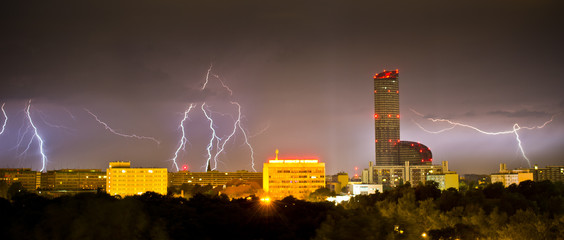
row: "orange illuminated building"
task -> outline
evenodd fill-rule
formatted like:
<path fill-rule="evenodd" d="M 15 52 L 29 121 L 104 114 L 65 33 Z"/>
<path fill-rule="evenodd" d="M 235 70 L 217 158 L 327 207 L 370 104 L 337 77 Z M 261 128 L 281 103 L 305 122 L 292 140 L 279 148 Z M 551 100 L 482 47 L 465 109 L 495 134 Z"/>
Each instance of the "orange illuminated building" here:
<path fill-rule="evenodd" d="M 278 159 L 278 149 L 276 152 L 276 159 L 270 160 L 263 165 L 263 186 L 264 190 L 272 200 L 278 200 L 291 195 L 292 196 L 299 199 L 306 199 L 309 195 L 311 193 L 320 188 L 325 188 L 325 163 L 321 163 L 316 159 L 285 159 L 287 160 Z"/>
<path fill-rule="evenodd" d="M 148 191 L 158 193 L 163 195 L 167 195 L 167 178 L 168 176 L 166 168 L 130 168 L 130 162 L 110 162 L 109 167 L 106 172 L 107 174 L 106 192 L 113 196 L 118 195 L 123 196 L 140 195 Z"/>

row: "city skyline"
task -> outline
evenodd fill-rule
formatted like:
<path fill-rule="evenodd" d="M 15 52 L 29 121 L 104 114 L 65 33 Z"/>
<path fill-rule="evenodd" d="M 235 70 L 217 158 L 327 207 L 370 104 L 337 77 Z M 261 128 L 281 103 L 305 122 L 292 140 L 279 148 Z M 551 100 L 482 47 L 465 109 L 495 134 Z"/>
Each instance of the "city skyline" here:
<path fill-rule="evenodd" d="M 510 168 L 528 167 L 514 135 L 485 135 L 471 129 L 458 127 L 438 134 L 425 132 L 418 125 L 435 132 L 452 127 L 448 124 L 432 122 L 428 118 L 446 119 L 474 126 L 488 132 L 511 131 L 516 122 L 522 127 L 539 126 L 554 117 L 552 122 L 541 129 L 519 131 L 522 146 L 533 164 L 541 166 L 562 164 L 564 154 L 564 99 L 561 95 L 564 35 L 558 28 L 564 21 L 562 3 L 518 1 L 508 6 L 504 1 L 487 1 L 483 5 L 440 1 L 430 4 L 408 1 L 403 3 L 363 2 L 356 4 L 329 2 L 319 5 L 313 2 L 288 4 L 251 2 L 185 3 L 117 2 L 112 6 L 94 2 L 79 4 L 63 1 L 58 3 L 30 5 L 14 2 L 1 9 L 1 28 L 5 35 L 0 48 L 0 101 L 9 118 L 5 130 L 0 137 L 0 167 L 31 167 L 36 171 L 42 167 L 37 142 L 31 144 L 27 155 L 20 155 L 28 143 L 31 133 L 16 147 L 28 123 L 24 110 L 32 98 L 31 113 L 43 138 L 48 159 L 47 169 L 80 168 L 104 168 L 109 161 L 130 161 L 137 166 L 174 168 L 171 161 L 181 136 L 179 124 L 189 104 L 208 108 L 191 112 L 186 123 L 188 138 L 185 154 L 179 160 L 179 165 L 188 165 L 191 171 L 205 171 L 210 131 L 204 112 L 212 113 L 220 138 L 231 133 L 238 108 L 231 101 L 240 102 L 242 117 L 241 122 L 255 151 L 254 157 L 259 171 L 278 147 L 284 157 L 315 158 L 326 164 L 326 173 L 345 171 L 354 175 L 354 168 L 363 169 L 374 159 L 373 97 L 371 76 L 385 69 L 399 69 L 401 73 L 400 93 L 401 138 L 423 143 L 433 151 L 433 162 L 449 161 L 451 169 L 460 173 L 492 173 L 502 161 Z M 249 150 L 239 130 L 219 158 L 218 169 L 222 171 L 251 170 Z M 86 109 L 120 133 L 156 138 L 160 144 L 150 140 L 127 138 L 110 133 Z M 207 76 L 211 76 L 209 86 L 202 90 Z"/>

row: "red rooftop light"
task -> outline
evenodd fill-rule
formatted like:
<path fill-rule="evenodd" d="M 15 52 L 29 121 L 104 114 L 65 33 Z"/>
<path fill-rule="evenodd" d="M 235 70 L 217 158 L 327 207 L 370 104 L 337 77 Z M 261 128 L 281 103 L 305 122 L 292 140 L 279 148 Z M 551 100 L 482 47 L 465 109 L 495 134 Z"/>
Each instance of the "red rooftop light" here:
<path fill-rule="evenodd" d="M 383 72 L 376 74 L 375 73 L 374 79 L 394 78 L 396 78 L 398 77 L 399 71 L 398 70 L 392 71 L 388 71 L 384 70 Z"/>

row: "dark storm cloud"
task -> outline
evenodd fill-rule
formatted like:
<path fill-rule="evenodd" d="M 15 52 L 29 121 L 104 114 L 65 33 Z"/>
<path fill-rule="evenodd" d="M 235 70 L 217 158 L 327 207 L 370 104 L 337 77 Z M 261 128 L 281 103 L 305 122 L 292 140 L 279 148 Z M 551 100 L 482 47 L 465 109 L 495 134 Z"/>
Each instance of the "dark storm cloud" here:
<path fill-rule="evenodd" d="M 525 112 L 491 111 L 497 109 L 518 109 L 522 106 L 552 106 L 558 103 L 564 108 L 561 95 L 564 59 L 563 1 L 495 0 L 460 1 L 442 0 L 373 1 L 292 0 L 286 1 L 234 0 L 159 0 L 85 0 L 81 1 L 63 0 L 43 1 L 3 1 L 0 13 L 0 101 L 32 98 L 70 109 L 90 108 L 118 127 L 141 133 L 148 131 L 164 137 L 162 149 L 130 157 L 128 150 L 137 153 L 137 146 L 116 150 L 110 156 L 101 154 L 97 145 L 86 155 L 103 166 L 118 153 L 132 159 L 151 159 L 151 164 L 170 157 L 169 150 L 175 148 L 178 135 L 178 118 L 188 103 L 217 100 L 210 110 L 233 109 L 230 100 L 240 100 L 249 132 L 258 132 L 270 122 L 269 132 L 256 136 L 257 159 L 266 159 L 276 146 L 290 154 L 314 153 L 327 159 L 328 173 L 350 169 L 353 163 L 362 168 L 373 156 L 371 75 L 382 69 L 401 69 L 402 106 L 407 103 L 429 117 L 439 117 L 497 127 L 479 118 L 490 110 L 490 117 L 535 117 L 548 109 Z M 210 63 L 214 64 L 213 73 L 223 76 L 233 91 L 233 97 L 213 78 L 209 88 L 200 90 Z M 433 135 L 424 141 L 439 156 L 454 149 L 441 142 L 441 136 Z M 77 149 L 90 149 L 90 138 L 103 137 L 105 132 L 93 128 L 84 142 L 74 141 Z M 194 111 L 191 123 L 206 131 L 208 125 Z M 82 159 L 83 151 L 74 155 L 62 150 L 59 155 L 68 159 Z M 67 145 L 69 140 L 50 138 L 51 144 Z M 474 139 L 475 135 L 461 135 L 456 139 Z M 546 139 L 562 146 L 562 139 Z M 109 146 L 127 140 L 116 138 Z M 10 112 L 19 105 L 10 104 Z M 244 155 L 230 158 L 247 159 Z M 203 139 L 207 139 L 207 132 L 202 132 Z M 75 126 L 80 131 L 86 126 Z M 453 158 L 457 165 L 463 162 Z"/>
<path fill-rule="evenodd" d="M 160 100 L 187 101 L 202 101 L 206 96 L 218 94 L 210 91 L 200 92 L 196 83 L 202 80 L 201 75 L 189 75 L 197 71 L 204 72 L 206 68 L 196 69 L 184 76 L 172 75 L 164 70 L 173 58 L 181 57 L 187 46 L 193 43 L 193 38 L 201 38 L 206 30 L 215 31 L 212 26 L 200 26 L 199 20 L 189 11 L 185 14 L 170 15 L 162 12 L 162 6 L 146 2 L 135 3 L 126 1 L 108 2 L 88 1 L 78 4 L 71 1 L 58 1 L 48 4 L 38 1 L 35 5 L 30 3 L 9 2 L 1 13 L 3 36 L 0 40 L 0 95 L 2 99 L 45 99 L 61 103 L 67 103 L 86 98 L 107 98 L 131 102 Z M 198 59 L 200 65 L 208 64 L 213 51 L 209 51 L 205 59 Z M 208 18 L 207 24 L 216 24 L 217 18 Z M 228 41 L 223 38 L 215 38 L 214 44 Z M 186 66 L 193 69 L 192 62 L 186 61 Z M 167 11 L 179 11 L 173 5 Z M 191 4 L 180 4 L 185 10 Z M 198 16 L 203 18 L 206 14 L 198 12 Z M 190 55 L 200 55 L 192 50 Z M 198 48 L 206 46 L 194 46 Z"/>
<path fill-rule="evenodd" d="M 129 99 L 133 101 L 140 101 L 144 99 L 150 99 L 154 100 L 163 97 L 163 93 L 167 93 L 169 97 L 179 96 L 183 91 L 189 92 L 190 89 L 184 89 L 176 83 L 171 80 L 170 76 L 158 69 L 152 69 L 141 62 L 115 55 L 102 53 L 94 56 L 66 56 L 57 59 L 45 58 L 27 62 L 28 66 L 36 66 L 21 72 L 8 70 L 2 71 L 3 86 L 0 90 L 0 95 L 6 98 L 44 98 L 55 101 L 64 101 L 78 97 L 93 96 L 115 98 L 120 100 Z"/>
<path fill-rule="evenodd" d="M 513 118 L 535 118 L 550 117 L 552 114 L 548 112 L 540 111 L 532 111 L 525 109 L 520 109 L 522 110 L 514 111 L 508 111 L 500 110 L 488 112 L 489 115 L 496 115 Z"/>

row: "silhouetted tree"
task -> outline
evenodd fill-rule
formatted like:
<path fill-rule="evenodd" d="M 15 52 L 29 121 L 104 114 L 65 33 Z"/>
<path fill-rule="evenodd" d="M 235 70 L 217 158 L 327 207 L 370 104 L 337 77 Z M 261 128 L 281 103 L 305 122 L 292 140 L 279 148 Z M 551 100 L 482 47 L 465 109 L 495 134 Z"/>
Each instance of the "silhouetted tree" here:
<path fill-rule="evenodd" d="M 336 196 L 336 193 L 327 188 L 320 188 L 318 189 L 317 189 L 309 195 L 308 200 L 311 201 L 317 202 L 321 201 L 325 201 L 328 197 L 335 196 Z"/>
<path fill-rule="evenodd" d="M 416 200 L 420 201 L 423 200 L 430 198 L 435 199 L 439 198 L 441 196 L 441 192 L 438 188 L 438 184 L 436 182 L 432 181 L 428 181 L 424 183 L 426 184 L 419 184 L 419 185 L 415 187 L 415 192 Z"/>
<path fill-rule="evenodd" d="M 0 180 L 0 198 L 8 198 L 7 194 L 9 186 L 8 185 L 6 181 L 2 180 Z"/>
<path fill-rule="evenodd" d="M 25 188 L 23 186 L 21 182 L 15 182 L 11 184 L 7 191 L 7 195 L 8 199 L 12 199 L 13 198 L 17 195 L 20 194 L 24 194 L 27 192 Z"/>

